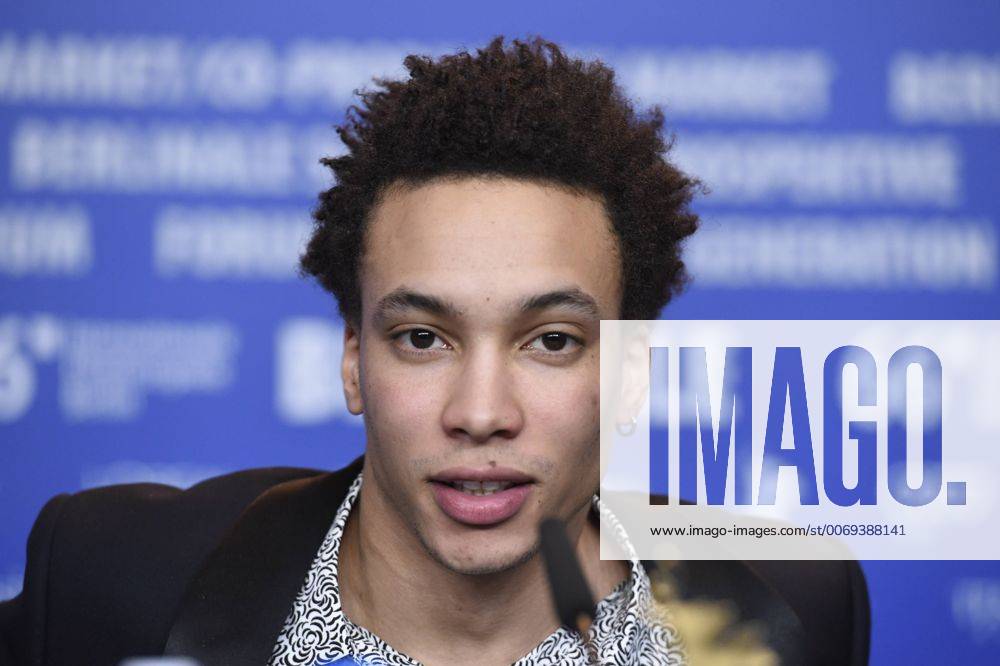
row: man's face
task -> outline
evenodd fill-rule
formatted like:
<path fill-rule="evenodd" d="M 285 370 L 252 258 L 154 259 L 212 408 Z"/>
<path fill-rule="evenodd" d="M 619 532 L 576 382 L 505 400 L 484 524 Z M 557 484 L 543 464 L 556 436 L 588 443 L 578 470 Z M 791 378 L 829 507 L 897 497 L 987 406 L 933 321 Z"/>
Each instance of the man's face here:
<path fill-rule="evenodd" d="M 362 270 L 362 317 L 360 336 L 347 332 L 344 372 L 348 405 L 355 411 L 364 411 L 367 434 L 366 485 L 373 484 L 384 505 L 415 534 L 429 554 L 451 570 L 467 573 L 497 572 L 521 563 L 536 551 L 538 523 L 547 516 L 581 520 L 599 483 L 599 321 L 619 317 L 620 265 L 609 220 L 598 199 L 535 183 L 506 179 L 467 179 L 392 189 L 377 208 L 368 227 Z"/>

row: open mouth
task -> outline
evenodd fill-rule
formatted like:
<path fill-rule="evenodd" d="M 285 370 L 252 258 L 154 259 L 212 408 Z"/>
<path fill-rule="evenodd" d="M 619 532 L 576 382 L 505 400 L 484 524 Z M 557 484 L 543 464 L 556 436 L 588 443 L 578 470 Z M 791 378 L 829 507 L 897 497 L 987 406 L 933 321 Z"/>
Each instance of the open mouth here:
<path fill-rule="evenodd" d="M 535 484 L 534 479 L 517 471 L 491 468 L 487 470 L 477 470 L 464 468 L 450 470 L 429 479 L 436 502 L 444 514 L 457 522 L 472 526 L 489 526 L 508 520 L 520 511 Z"/>
<path fill-rule="evenodd" d="M 452 481 L 447 483 L 454 488 L 468 494 L 478 496 L 487 496 L 507 489 L 519 484 L 506 481 L 488 481 L 484 482 L 472 481 Z"/>

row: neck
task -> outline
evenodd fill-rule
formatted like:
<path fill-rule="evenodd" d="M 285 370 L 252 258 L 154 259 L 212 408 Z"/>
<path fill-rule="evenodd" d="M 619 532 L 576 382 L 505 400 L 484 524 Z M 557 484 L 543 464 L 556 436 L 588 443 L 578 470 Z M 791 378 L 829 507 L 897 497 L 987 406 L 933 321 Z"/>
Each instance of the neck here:
<path fill-rule="evenodd" d="M 558 627 L 541 558 L 538 554 L 514 568 L 493 574 L 471 575 L 450 571 L 431 556 L 397 513 L 389 507 L 367 473 L 358 501 L 353 508 L 344 531 L 340 549 L 339 580 L 343 612 L 353 622 L 370 630 L 395 648 L 425 664 L 510 664 L 530 651 Z M 598 529 L 588 518 L 589 506 L 568 522 L 569 537 L 576 540 L 577 554 L 592 591 L 600 598 L 608 594 L 629 572 L 625 562 L 599 560 Z"/>

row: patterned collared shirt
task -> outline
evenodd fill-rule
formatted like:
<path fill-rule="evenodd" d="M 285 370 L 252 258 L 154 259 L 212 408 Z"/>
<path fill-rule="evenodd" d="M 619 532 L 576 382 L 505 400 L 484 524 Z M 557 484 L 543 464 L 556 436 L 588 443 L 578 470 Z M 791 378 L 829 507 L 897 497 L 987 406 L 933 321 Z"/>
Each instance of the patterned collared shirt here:
<path fill-rule="evenodd" d="M 420 666 L 417 661 L 398 651 L 370 631 L 353 623 L 343 612 L 339 596 L 338 569 L 340 543 L 349 514 L 359 494 L 362 478 L 360 474 L 352 484 L 310 568 L 272 653 L 270 666 L 323 666 L 340 662 L 379 666 Z M 684 654 L 675 628 L 650 612 L 651 594 L 650 581 L 617 520 L 595 494 L 591 505 L 618 537 L 630 558 L 630 576 L 597 604 L 595 621 L 590 629 L 591 650 L 595 651 L 600 664 L 677 666 L 684 663 Z M 515 662 L 514 666 L 582 666 L 592 662 L 580 635 L 561 626 L 527 654 Z"/>

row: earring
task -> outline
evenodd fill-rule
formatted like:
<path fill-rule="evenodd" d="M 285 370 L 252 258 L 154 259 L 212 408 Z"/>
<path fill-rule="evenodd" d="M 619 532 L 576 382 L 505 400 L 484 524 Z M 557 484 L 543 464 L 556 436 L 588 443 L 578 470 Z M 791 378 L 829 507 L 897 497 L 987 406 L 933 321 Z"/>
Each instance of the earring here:
<path fill-rule="evenodd" d="M 616 422 L 616 430 L 620 436 L 625 437 L 631 436 L 634 432 L 637 426 L 637 417 L 633 416 L 629 424 L 625 425 Z"/>

